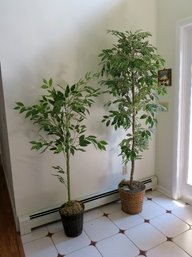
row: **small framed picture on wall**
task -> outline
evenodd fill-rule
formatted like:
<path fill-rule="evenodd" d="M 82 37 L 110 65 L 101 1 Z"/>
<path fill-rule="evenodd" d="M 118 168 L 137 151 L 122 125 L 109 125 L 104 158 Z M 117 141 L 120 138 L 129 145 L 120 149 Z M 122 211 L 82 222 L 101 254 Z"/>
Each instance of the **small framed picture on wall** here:
<path fill-rule="evenodd" d="M 158 81 L 159 85 L 170 86 L 171 86 L 172 82 L 172 71 L 169 67 L 169 69 L 165 69 L 161 70 L 158 71 Z"/>

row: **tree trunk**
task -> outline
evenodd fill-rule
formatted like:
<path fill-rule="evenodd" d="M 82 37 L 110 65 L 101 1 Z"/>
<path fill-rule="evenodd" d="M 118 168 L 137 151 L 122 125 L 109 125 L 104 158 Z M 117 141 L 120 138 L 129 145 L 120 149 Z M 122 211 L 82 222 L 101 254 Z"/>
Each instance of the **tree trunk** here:
<path fill-rule="evenodd" d="M 134 74 L 132 74 L 132 106 L 133 104 L 132 109 L 133 107 L 132 112 L 132 134 L 133 138 L 132 145 L 132 152 L 134 152 L 135 148 L 135 140 L 134 136 L 135 132 L 135 116 L 136 118 L 135 108 L 134 103 L 135 105 L 135 83 Z M 131 166 L 130 183 L 130 188 L 132 188 L 133 178 L 135 167 L 135 160 L 132 156 L 131 159 Z"/>
<path fill-rule="evenodd" d="M 67 184 L 68 198 L 68 203 L 72 202 L 71 201 L 71 194 L 70 179 L 70 158 L 69 151 L 67 151 L 66 156 L 66 163 L 67 177 Z"/>
<path fill-rule="evenodd" d="M 131 162 L 131 167 L 130 182 L 130 188 L 132 187 L 133 179 L 134 172 L 135 168 L 135 159 L 132 159 Z M 133 115 L 132 122 L 133 122 L 132 127 L 133 140 L 132 143 L 132 151 L 134 151 L 135 145 L 134 135 L 135 131 L 135 115 Z"/>

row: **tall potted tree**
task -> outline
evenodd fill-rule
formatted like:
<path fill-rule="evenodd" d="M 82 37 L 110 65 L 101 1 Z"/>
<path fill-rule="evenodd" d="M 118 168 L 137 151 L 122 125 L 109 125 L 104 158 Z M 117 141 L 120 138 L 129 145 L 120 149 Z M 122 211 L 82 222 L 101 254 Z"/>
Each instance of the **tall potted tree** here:
<path fill-rule="evenodd" d="M 126 134 L 119 145 L 123 165 L 127 165 L 128 162 L 131 162 L 131 166 L 130 177 L 128 181 L 122 181 L 119 185 L 119 190 L 122 203 L 122 210 L 127 213 L 134 214 L 141 212 L 145 190 L 145 186 L 141 183 L 134 180 L 135 163 L 137 159 L 141 159 L 141 153 L 148 148 L 151 137 L 157 123 L 156 114 L 166 109 L 159 103 L 159 97 L 166 93 L 165 87 L 158 85 L 158 70 L 162 68 L 165 62 L 156 52 L 156 48 L 149 43 L 148 38 L 152 35 L 148 32 L 137 31 L 133 34 L 131 31 L 121 32 L 113 30 L 107 32 L 117 37 L 117 43 L 113 45 L 110 49 L 104 49 L 99 56 L 101 60 L 101 74 L 102 78 L 100 81 L 101 86 L 105 86 L 107 88 L 106 92 L 112 96 L 112 100 L 108 101 L 106 105 L 109 109 L 108 114 L 103 117 L 103 121 L 107 126 L 112 125 L 116 129 L 123 128 Z"/>
<path fill-rule="evenodd" d="M 59 84 L 54 85 L 52 78 L 48 80 L 43 79 L 43 83 L 41 87 L 45 92 L 35 105 L 26 107 L 23 102 L 17 102 L 15 108 L 20 113 L 25 113 L 25 118 L 29 118 L 38 129 L 39 131 L 39 137 L 36 141 L 31 141 L 32 146 L 32 150 L 40 150 L 44 152 L 49 149 L 51 151 L 55 154 L 62 154 L 65 161 L 65 167 L 57 166 L 59 165 L 53 166 L 55 174 L 59 181 L 67 186 L 67 202 L 61 206 L 59 210 L 66 235 L 72 237 L 78 236 L 82 232 L 83 222 L 83 214 L 84 206 L 81 202 L 72 200 L 71 195 L 71 182 L 70 177 L 71 169 L 70 167 L 71 159 L 77 151 L 85 152 L 85 147 L 92 144 L 97 148 L 101 150 L 105 150 L 106 142 L 102 140 L 100 141 L 93 135 L 86 135 L 87 128 L 84 122 L 95 99 L 100 93 L 99 89 L 95 89 L 89 85 L 90 82 L 93 76 L 89 73 L 87 73 L 84 79 L 81 79 L 76 83 L 70 86 L 68 84 L 64 86 Z"/>

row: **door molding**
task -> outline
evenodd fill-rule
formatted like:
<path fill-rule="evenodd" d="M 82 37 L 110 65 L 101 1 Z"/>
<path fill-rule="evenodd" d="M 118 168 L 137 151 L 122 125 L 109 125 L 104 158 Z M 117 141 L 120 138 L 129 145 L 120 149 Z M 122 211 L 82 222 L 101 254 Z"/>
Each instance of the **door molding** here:
<path fill-rule="evenodd" d="M 189 49 L 189 33 L 192 29 L 192 18 L 187 18 L 189 19 L 182 20 L 177 23 L 176 32 L 176 65 L 175 88 L 175 106 L 174 129 L 174 144 L 173 157 L 172 186 L 172 194 L 173 198 L 178 199 L 181 197 L 181 189 L 183 178 L 183 174 L 187 164 L 185 161 L 186 157 L 186 153 L 188 156 L 189 136 L 189 126 L 186 126 L 189 113 L 190 109 L 190 97 L 186 97 L 191 93 L 191 89 L 188 85 L 191 81 L 191 77 L 187 70 L 189 67 L 191 61 L 187 53 Z"/>

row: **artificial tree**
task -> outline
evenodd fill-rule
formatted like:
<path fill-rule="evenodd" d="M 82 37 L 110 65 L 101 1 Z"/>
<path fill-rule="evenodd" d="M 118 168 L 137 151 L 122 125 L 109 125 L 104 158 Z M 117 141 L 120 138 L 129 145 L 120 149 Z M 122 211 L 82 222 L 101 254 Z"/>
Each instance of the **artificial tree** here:
<path fill-rule="evenodd" d="M 133 32 L 129 31 L 123 32 L 112 30 L 107 31 L 116 37 L 117 41 L 111 48 L 102 50 L 101 54 L 99 56 L 101 60 L 101 76 L 100 85 L 106 87 L 106 92 L 112 96 L 112 100 L 110 100 L 105 104 L 109 109 L 108 114 L 104 116 L 102 121 L 108 126 L 113 125 L 116 131 L 119 128 L 123 128 L 126 133 L 126 135 L 119 144 L 121 157 L 123 165 L 127 165 L 128 162 L 131 162 L 131 171 L 127 190 L 135 188 L 134 179 L 135 161 L 141 158 L 141 153 L 148 148 L 151 137 L 157 123 L 156 114 L 166 109 L 159 103 L 159 98 L 166 93 L 165 87 L 158 85 L 158 70 L 162 68 L 165 62 L 163 58 L 157 54 L 155 47 L 149 43 L 148 38 L 152 35 L 148 32 L 139 31 Z"/>
<path fill-rule="evenodd" d="M 82 204 L 71 199 L 71 182 L 70 178 L 71 170 L 70 165 L 72 156 L 78 151 L 86 152 L 84 148 L 91 144 L 92 144 L 97 148 L 101 150 L 105 150 L 106 142 L 102 140 L 100 141 L 93 135 L 86 135 L 87 128 L 84 122 L 94 101 L 95 98 L 99 96 L 100 90 L 96 89 L 89 85 L 90 81 L 96 76 L 89 73 L 87 73 L 84 79 L 81 79 L 76 83 L 72 85 L 68 85 L 54 84 L 52 79 L 47 80 L 43 78 L 43 83 L 41 87 L 45 92 L 38 101 L 37 104 L 27 107 L 25 106 L 23 102 L 17 102 L 15 109 L 19 111 L 19 113 L 25 113 L 25 118 L 29 118 L 38 129 L 39 131 L 39 139 L 30 142 L 32 145 L 32 150 L 40 150 L 44 152 L 49 149 L 51 151 L 55 154 L 63 154 L 65 161 L 65 168 L 57 165 L 52 167 L 57 171 L 54 175 L 59 179 L 59 181 L 67 186 L 67 202 L 64 208 L 61 209 L 61 213 L 68 215 L 73 215 L 82 210 Z"/>

